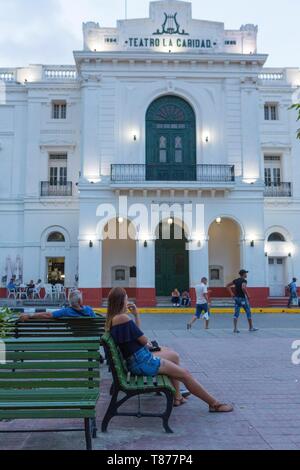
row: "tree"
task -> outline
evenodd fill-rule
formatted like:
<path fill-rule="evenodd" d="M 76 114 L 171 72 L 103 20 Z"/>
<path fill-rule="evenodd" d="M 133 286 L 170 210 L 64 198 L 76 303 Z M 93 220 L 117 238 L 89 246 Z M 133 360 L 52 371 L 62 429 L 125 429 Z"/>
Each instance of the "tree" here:
<path fill-rule="evenodd" d="M 298 113 L 297 121 L 300 121 L 300 103 L 292 105 L 290 109 L 295 109 Z M 300 139 L 300 127 L 297 132 L 297 138 Z"/>

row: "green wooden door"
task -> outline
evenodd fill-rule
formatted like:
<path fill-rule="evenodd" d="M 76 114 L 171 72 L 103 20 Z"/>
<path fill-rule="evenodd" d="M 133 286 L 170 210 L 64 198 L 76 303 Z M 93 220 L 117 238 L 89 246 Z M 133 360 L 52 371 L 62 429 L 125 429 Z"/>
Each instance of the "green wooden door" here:
<path fill-rule="evenodd" d="M 165 96 L 153 102 L 148 110 L 146 120 L 146 174 L 147 180 L 166 181 L 192 181 L 196 179 L 196 146 L 195 117 L 194 112 L 190 105 L 182 99 L 174 96 Z"/>
<path fill-rule="evenodd" d="M 171 292 L 176 288 L 181 292 L 185 290 L 189 290 L 189 255 L 186 249 L 186 239 L 183 233 L 183 240 L 174 240 L 174 229 L 171 230 L 171 237 L 167 240 L 163 240 L 161 236 L 161 226 L 160 228 L 160 238 L 156 242 L 156 250 L 155 254 L 156 264 L 156 294 L 159 296 L 171 296 Z"/>

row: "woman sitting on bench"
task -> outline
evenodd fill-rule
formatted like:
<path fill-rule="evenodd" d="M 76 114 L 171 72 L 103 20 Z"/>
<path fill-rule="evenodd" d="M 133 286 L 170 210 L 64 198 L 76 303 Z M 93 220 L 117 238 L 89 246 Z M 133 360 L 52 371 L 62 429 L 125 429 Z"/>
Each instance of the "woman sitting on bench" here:
<path fill-rule="evenodd" d="M 134 304 L 129 304 L 127 295 L 125 290 L 121 288 L 114 288 L 110 293 L 108 299 L 108 310 L 106 324 L 106 331 L 110 332 L 114 340 L 119 347 L 126 362 L 128 370 L 134 375 L 143 376 L 155 376 L 160 374 L 169 376 L 173 383 L 176 390 L 176 395 L 174 401 L 174 406 L 180 406 L 187 402 L 180 392 L 180 381 L 185 385 L 189 392 L 209 404 L 209 412 L 229 412 L 233 411 L 232 405 L 222 404 L 207 392 L 194 378 L 190 372 L 180 366 L 180 359 L 178 354 L 170 349 L 164 348 L 159 352 L 151 353 L 149 350 L 150 342 L 140 329 L 141 323 L 138 310 Z M 130 313 L 135 317 L 135 322 L 127 314 Z"/>

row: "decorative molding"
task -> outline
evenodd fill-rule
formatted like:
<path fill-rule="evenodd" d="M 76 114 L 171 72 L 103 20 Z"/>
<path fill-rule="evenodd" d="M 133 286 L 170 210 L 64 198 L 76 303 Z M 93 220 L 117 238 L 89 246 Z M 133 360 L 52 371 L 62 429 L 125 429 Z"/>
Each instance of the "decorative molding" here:
<path fill-rule="evenodd" d="M 49 150 L 57 149 L 57 147 L 60 147 L 69 148 L 73 150 L 78 146 L 76 145 L 78 144 L 65 141 L 59 141 L 57 140 L 53 141 L 52 139 L 52 141 L 40 143 L 40 148 L 42 151 Z"/>

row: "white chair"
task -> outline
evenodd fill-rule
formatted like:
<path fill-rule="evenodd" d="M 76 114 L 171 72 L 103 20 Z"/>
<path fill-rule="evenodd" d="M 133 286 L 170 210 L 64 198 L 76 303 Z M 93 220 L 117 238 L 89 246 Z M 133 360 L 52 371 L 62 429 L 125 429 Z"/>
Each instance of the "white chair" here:
<path fill-rule="evenodd" d="M 17 294 L 17 298 L 20 300 L 28 300 L 27 287 L 25 284 L 21 284 L 19 288 Z"/>
<path fill-rule="evenodd" d="M 34 300 L 36 298 L 40 300 L 41 299 L 41 295 L 40 294 L 42 286 L 38 286 L 33 289 L 32 296 L 32 300 Z"/>
<path fill-rule="evenodd" d="M 51 302 L 53 299 L 53 294 L 54 296 L 53 288 L 52 284 L 45 284 L 44 288 L 45 290 L 45 295 L 44 300 L 47 300 L 45 299 L 50 298 Z"/>
<path fill-rule="evenodd" d="M 7 299 L 13 298 L 15 301 L 17 297 L 17 293 L 15 289 L 8 289 L 7 287 Z"/>
<path fill-rule="evenodd" d="M 64 286 L 61 284 L 56 284 L 55 287 L 55 291 L 56 297 L 58 301 L 62 298 L 65 302 L 66 300 L 66 295 Z"/>

